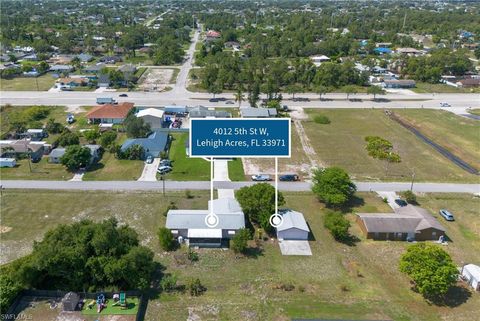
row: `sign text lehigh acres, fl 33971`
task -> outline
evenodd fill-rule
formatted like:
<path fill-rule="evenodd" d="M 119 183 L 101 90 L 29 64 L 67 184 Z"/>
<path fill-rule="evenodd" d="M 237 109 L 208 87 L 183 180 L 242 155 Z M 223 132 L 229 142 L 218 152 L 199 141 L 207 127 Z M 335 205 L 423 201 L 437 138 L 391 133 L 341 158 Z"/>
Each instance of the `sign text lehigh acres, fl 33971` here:
<path fill-rule="evenodd" d="M 290 135 L 290 118 L 262 119 L 246 119 L 219 118 L 215 119 L 190 119 L 190 157 L 290 157 L 290 146 L 291 142 Z"/>

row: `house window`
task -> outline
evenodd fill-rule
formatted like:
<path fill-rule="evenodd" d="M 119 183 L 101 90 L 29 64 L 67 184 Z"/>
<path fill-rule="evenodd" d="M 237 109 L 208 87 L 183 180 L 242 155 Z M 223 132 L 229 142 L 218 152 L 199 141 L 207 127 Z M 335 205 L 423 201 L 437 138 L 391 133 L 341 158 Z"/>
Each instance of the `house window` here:
<path fill-rule="evenodd" d="M 237 233 L 234 231 L 228 231 L 228 235 L 234 235 Z"/>
<path fill-rule="evenodd" d="M 172 230 L 172 232 L 171 230 L 172 234 L 178 234 L 178 230 Z"/>
<path fill-rule="evenodd" d="M 435 231 L 433 232 L 432 233 L 432 237 L 436 237 L 437 233 Z"/>
<path fill-rule="evenodd" d="M 374 233 L 374 238 L 378 238 L 379 237 L 379 233 L 377 232 Z"/>

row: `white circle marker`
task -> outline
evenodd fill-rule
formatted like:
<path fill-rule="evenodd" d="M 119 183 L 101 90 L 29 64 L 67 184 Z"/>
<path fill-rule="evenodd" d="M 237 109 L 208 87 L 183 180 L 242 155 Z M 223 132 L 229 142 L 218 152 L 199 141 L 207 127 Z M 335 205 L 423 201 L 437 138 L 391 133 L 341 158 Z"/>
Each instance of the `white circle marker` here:
<path fill-rule="evenodd" d="M 208 227 L 213 228 L 217 226 L 219 222 L 218 216 L 212 213 L 209 213 L 205 218 L 205 223 Z"/>
<path fill-rule="evenodd" d="M 283 217 L 277 213 L 272 215 L 271 214 L 269 221 L 271 225 L 275 228 L 280 227 L 283 223 Z"/>

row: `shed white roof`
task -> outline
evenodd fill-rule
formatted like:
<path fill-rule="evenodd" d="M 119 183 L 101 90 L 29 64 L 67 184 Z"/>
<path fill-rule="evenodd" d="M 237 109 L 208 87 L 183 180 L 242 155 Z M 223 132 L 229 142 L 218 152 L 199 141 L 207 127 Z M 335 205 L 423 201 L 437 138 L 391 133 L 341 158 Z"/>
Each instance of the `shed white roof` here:
<path fill-rule="evenodd" d="M 468 271 L 469 274 L 472 275 L 473 278 L 480 281 L 480 266 L 479 266 L 472 264 L 468 264 L 464 266 L 463 269 L 464 270 Z"/>
<path fill-rule="evenodd" d="M 137 117 L 152 116 L 156 117 L 161 118 L 163 117 L 164 111 L 156 108 L 149 108 L 141 110 L 137 113 Z"/>
<path fill-rule="evenodd" d="M 283 222 L 277 229 L 278 231 L 282 231 L 294 228 L 309 232 L 310 231 L 302 213 L 291 210 L 287 210 L 279 211 L 283 218 Z"/>

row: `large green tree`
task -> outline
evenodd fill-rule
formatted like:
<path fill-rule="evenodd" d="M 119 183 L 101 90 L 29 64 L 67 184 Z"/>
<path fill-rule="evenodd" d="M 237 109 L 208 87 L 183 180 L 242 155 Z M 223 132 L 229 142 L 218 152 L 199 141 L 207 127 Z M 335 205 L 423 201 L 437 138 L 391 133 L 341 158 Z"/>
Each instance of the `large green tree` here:
<path fill-rule="evenodd" d="M 75 171 L 82 167 L 89 165 L 91 158 L 91 153 L 89 148 L 78 145 L 71 145 L 66 148 L 65 153 L 60 159 L 61 163 L 67 167 L 71 171 Z"/>
<path fill-rule="evenodd" d="M 323 202 L 330 207 L 340 207 L 349 202 L 356 190 L 356 185 L 351 181 L 347 172 L 341 168 L 337 167 L 329 167 L 331 168 L 318 169 L 313 172 L 312 190 L 319 200 Z"/>
<path fill-rule="evenodd" d="M 437 245 L 426 243 L 418 243 L 408 247 L 407 251 L 401 256 L 399 267 L 401 272 L 406 273 L 413 281 L 415 285 L 415 289 L 427 299 L 438 300 L 443 298 L 451 287 L 456 283 L 459 273 L 449 254 L 443 249 Z"/>
<path fill-rule="evenodd" d="M 243 187 L 237 191 L 236 197 L 242 208 L 242 209 L 252 223 L 259 225 L 268 232 L 272 232 L 273 229 L 269 222 L 269 218 L 275 211 L 275 188 L 271 185 L 267 183 L 259 183 L 254 185 Z M 280 206 L 285 203 L 283 195 L 279 191 L 278 196 L 278 205 Z"/>

